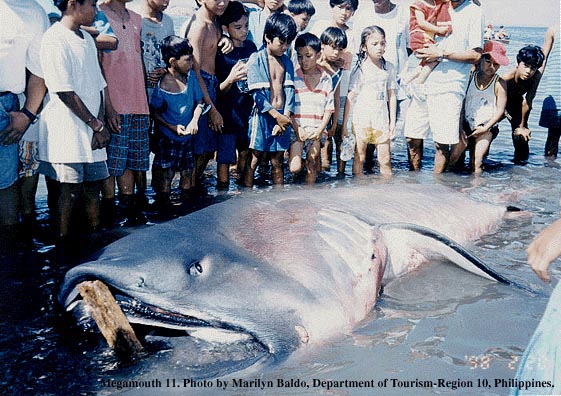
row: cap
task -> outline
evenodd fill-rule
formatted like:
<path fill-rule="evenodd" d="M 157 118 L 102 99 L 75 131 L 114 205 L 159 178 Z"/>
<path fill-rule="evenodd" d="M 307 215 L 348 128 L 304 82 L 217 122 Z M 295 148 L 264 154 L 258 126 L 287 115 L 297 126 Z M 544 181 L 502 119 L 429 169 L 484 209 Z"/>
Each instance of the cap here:
<path fill-rule="evenodd" d="M 502 66 L 506 66 L 510 63 L 506 53 L 506 49 L 504 45 L 498 42 L 494 41 L 488 41 L 484 43 L 483 54 L 489 54 L 493 60 L 497 63 Z"/>

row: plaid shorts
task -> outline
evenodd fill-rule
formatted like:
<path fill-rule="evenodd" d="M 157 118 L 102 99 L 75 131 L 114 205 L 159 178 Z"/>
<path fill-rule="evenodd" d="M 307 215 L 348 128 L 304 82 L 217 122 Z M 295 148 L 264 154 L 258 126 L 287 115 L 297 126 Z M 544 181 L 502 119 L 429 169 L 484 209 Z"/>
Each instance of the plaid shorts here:
<path fill-rule="evenodd" d="M 173 141 L 162 134 L 155 150 L 155 155 L 153 165 L 154 166 L 164 169 L 170 169 L 174 171 L 181 171 L 192 170 L 194 167 L 193 152 L 193 140 L 190 135 L 187 139 L 180 141 Z"/>
<path fill-rule="evenodd" d="M 112 134 L 110 143 L 107 149 L 107 165 L 111 176 L 121 176 L 126 169 L 137 171 L 147 171 L 149 167 L 149 115 L 145 114 L 120 114 L 121 122 L 121 131 L 117 134 Z"/>
<path fill-rule="evenodd" d="M 38 142 L 19 140 L 19 178 L 30 177 L 38 173 L 39 162 L 38 157 Z"/>

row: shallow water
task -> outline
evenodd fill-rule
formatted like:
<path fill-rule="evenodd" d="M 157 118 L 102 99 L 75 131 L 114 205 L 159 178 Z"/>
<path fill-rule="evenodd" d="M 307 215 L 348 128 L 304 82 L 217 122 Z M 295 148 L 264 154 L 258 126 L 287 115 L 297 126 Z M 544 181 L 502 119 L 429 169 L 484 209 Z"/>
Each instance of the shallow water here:
<path fill-rule="evenodd" d="M 436 261 L 386 285 L 379 303 L 370 315 L 355 331 L 321 347 L 303 348 L 281 364 L 256 366 L 222 378 L 229 385 L 225 391 L 219 390 L 215 379 L 209 380 L 210 387 L 183 387 L 183 380 L 203 376 L 195 367 L 183 364 L 190 349 L 174 341 L 178 347 L 154 352 L 136 363 L 123 363 L 114 357 L 97 335 L 87 336 L 78 332 L 62 319 L 55 298 L 59 283 L 67 268 L 53 265 L 48 234 L 43 230 L 34 248 L 1 260 L 0 287 L 0 363 L 4 370 L 0 380 L 0 393 L 8 395 L 102 395 L 217 394 L 240 395 L 249 394 L 413 395 L 436 394 L 472 395 L 506 395 L 509 387 L 495 386 L 495 379 L 508 379 L 514 376 L 517 363 L 548 301 L 511 287 L 493 284 L 458 269 L 446 262 Z M 494 233 L 482 237 L 470 249 L 504 276 L 549 294 L 551 287 L 540 282 L 526 264 L 525 248 L 537 233 L 559 216 L 559 178 L 561 161 L 544 161 L 543 152 L 546 131 L 536 125 L 542 100 L 550 86 L 545 78 L 531 118 L 532 135 L 530 161 L 525 167 L 511 164 L 512 148 L 507 125 L 501 125 L 502 132 L 492 146 L 487 171 L 480 177 L 463 174 L 433 175 L 431 164 L 434 151 L 427 141 L 425 166 L 419 174 L 407 171 L 405 145 L 399 137 L 393 147 L 394 183 L 441 183 L 464 193 L 476 200 L 519 207 L 525 211 L 504 219 Z M 217 192 L 214 187 L 213 172 L 209 172 L 208 186 L 209 192 L 205 205 L 239 194 L 272 193 L 267 185 L 255 191 L 239 191 L 234 184 L 228 192 Z M 313 379 L 332 380 L 373 380 L 374 388 L 313 388 Z M 119 388 L 106 383 L 111 379 L 141 381 L 160 380 L 162 388 Z M 232 388 L 233 378 L 272 380 L 274 386 L 263 389 Z M 412 382 L 408 388 L 406 381 L 439 379 L 457 381 L 464 386 L 454 390 L 452 384 L 426 389 Z M 541 43 L 544 29 L 509 29 L 527 42 Z M 320 188 L 328 189 L 355 184 L 353 179 L 338 180 L 329 175 L 323 178 Z M 47 216 L 45 190 L 41 189 L 38 196 L 38 217 L 43 224 Z M 300 379 L 306 381 L 311 388 L 278 387 L 277 380 Z M 100 246 L 135 229 L 120 229 L 93 242 Z M 369 175 L 364 182 L 381 183 L 387 182 L 376 175 Z M 517 48 L 510 44 L 509 55 L 512 60 Z M 289 185 L 284 189 L 300 189 L 302 185 Z M 554 278 L 559 278 L 560 270 L 553 269 Z"/>

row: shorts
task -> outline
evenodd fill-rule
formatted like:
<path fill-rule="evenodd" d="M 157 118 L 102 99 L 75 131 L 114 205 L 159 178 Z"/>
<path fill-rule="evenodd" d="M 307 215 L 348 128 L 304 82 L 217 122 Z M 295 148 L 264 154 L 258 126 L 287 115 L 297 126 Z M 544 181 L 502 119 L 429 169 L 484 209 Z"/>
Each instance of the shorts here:
<path fill-rule="evenodd" d="M 43 174 L 47 177 L 62 183 L 66 183 L 77 184 L 85 182 L 93 182 L 103 180 L 109 177 L 109 174 L 106 161 L 102 161 L 90 163 L 51 163 L 43 161 L 39 161 L 39 172 Z"/>
<path fill-rule="evenodd" d="M 173 141 L 162 134 L 160 134 L 160 138 L 157 145 L 154 158 L 153 165 L 154 166 L 164 169 L 170 169 L 174 171 L 181 171 L 192 170 L 194 167 L 193 152 L 193 141 L 192 136 L 187 136 L 187 139 L 180 141 Z"/>
<path fill-rule="evenodd" d="M 352 126 L 353 132 L 357 141 L 364 141 L 370 144 L 379 144 L 384 143 L 389 140 L 389 119 L 387 107 L 387 103 L 384 101 L 375 101 L 367 108 L 360 108 L 356 105 L 352 120 Z"/>
<path fill-rule="evenodd" d="M 267 113 L 261 113 L 254 105 L 249 124 L 249 128 L 250 148 L 258 151 L 267 152 L 278 152 L 288 150 L 290 145 L 292 127 L 289 126 L 282 134 L 273 136 L 272 133 L 273 129 L 277 124 L 274 118 Z M 276 109 L 282 114 L 284 110 L 280 109 Z"/>
<path fill-rule="evenodd" d="M 376 145 L 386 143 L 389 141 L 389 129 L 382 130 L 369 127 L 358 127 L 353 123 L 352 129 L 352 133 L 354 134 L 356 142 L 363 142 L 363 143 Z"/>
<path fill-rule="evenodd" d="M 38 142 L 27 141 L 19 140 L 19 178 L 27 177 L 31 177 L 38 174 L 39 161 L 38 156 Z"/>
<path fill-rule="evenodd" d="M 200 155 L 204 153 L 211 153 L 217 150 L 218 144 L 218 134 L 209 127 L 209 115 L 208 114 L 200 117 L 198 125 L 198 133 L 194 137 L 193 143 L 194 155 Z M 216 94 L 218 87 L 218 81 L 216 76 L 201 70 L 200 73 L 202 78 L 206 85 L 210 98 L 214 104 L 216 102 Z"/>
<path fill-rule="evenodd" d="M 247 137 L 247 133 L 239 134 L 224 133 L 218 135 L 218 146 L 216 162 L 220 164 L 235 164 L 237 160 L 236 150 L 241 151 L 247 150 L 249 147 L 249 143 Z"/>
<path fill-rule="evenodd" d="M 149 115 L 145 114 L 120 114 L 121 122 L 121 132 L 112 134 L 110 143 L 107 149 L 107 165 L 111 176 L 122 176 L 126 168 L 135 171 L 147 171 L 149 168 L 149 132 L 150 122 Z"/>
<path fill-rule="evenodd" d="M 2 164 L 0 167 L 0 189 L 4 189 L 9 187 L 15 183 L 18 179 L 18 167 L 19 163 L 18 156 L 18 143 L 6 145 L 0 145 L 0 163 Z M 0 95 L 0 130 L 4 130 L 10 123 L 10 117 L 8 113 L 10 112 L 19 110 L 19 103 L 18 98 L 15 94 L 8 92 L 2 92 Z"/>
<path fill-rule="evenodd" d="M 306 139 L 302 142 L 304 143 L 303 149 L 303 153 L 307 153 L 315 140 L 307 139 Z M 328 136 L 327 132 L 324 130 L 321 134 L 319 139 L 320 145 L 320 147 L 324 147 L 326 142 L 327 142 Z M 299 140 L 293 128 L 291 130 L 291 145 Z M 304 128 L 309 130 L 314 129 L 313 127 L 304 127 Z"/>
<path fill-rule="evenodd" d="M 405 121 L 405 138 L 424 139 L 429 138 L 429 132 L 432 132 L 433 142 L 441 144 L 457 144 L 459 140 L 460 117 L 464 96 L 463 94 L 449 92 L 436 95 L 426 95 L 426 99 L 420 97 L 416 94 L 411 98 L 410 105 L 407 111 L 407 117 Z M 425 86 L 419 86 L 421 90 Z"/>

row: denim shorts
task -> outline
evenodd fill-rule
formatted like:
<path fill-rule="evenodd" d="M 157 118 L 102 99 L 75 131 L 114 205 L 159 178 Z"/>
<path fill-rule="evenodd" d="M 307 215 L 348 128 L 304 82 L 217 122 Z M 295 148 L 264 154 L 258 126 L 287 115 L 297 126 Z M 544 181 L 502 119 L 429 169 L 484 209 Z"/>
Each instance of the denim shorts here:
<path fill-rule="evenodd" d="M 3 166 L 0 166 L 0 189 L 8 188 L 18 180 L 18 165 L 19 161 L 18 156 L 18 143 L 7 145 L 0 145 L 0 162 Z M 5 129 L 10 123 L 10 117 L 8 113 L 10 112 L 19 110 L 19 102 L 17 96 L 14 94 L 9 92 L 7 93 L 0 93 L 0 131 Z"/>

